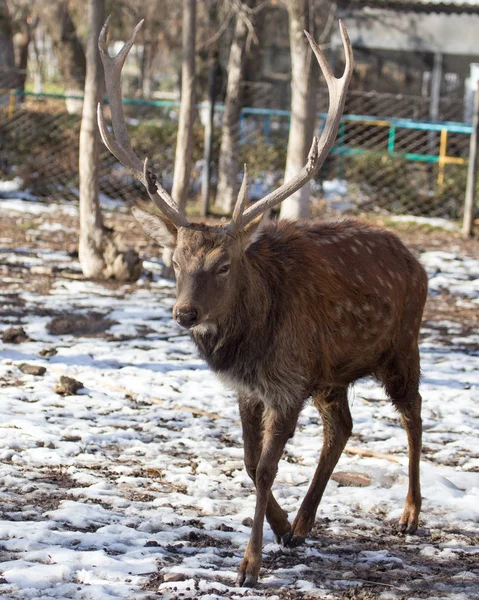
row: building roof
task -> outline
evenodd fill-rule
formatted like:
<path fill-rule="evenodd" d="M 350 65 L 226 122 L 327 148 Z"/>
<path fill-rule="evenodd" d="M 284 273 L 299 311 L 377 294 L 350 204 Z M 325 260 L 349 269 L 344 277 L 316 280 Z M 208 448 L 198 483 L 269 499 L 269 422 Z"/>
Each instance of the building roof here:
<path fill-rule="evenodd" d="M 476 62 L 479 54 L 478 36 L 479 26 L 479 12 L 475 14 L 456 13 L 450 14 L 410 10 L 402 11 L 373 8 L 371 0 L 363 1 L 360 8 L 350 4 L 342 16 L 345 20 L 353 47 L 396 51 L 440 53 L 446 55 L 470 56 L 472 62 Z M 332 44 L 341 47 L 341 41 L 336 28 L 333 33 Z"/>
<path fill-rule="evenodd" d="M 434 13 L 461 14 L 479 14 L 479 0 L 349 0 L 351 1 L 344 0 L 343 5 L 351 5 L 355 7 L 361 7 L 380 8 L 394 10 L 419 12 Z"/>

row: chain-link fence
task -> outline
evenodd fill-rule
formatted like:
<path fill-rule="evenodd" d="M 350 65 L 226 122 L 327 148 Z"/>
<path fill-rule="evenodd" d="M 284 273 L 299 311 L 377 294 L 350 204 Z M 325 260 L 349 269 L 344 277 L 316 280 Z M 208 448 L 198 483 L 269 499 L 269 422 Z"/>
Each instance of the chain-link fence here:
<path fill-rule="evenodd" d="M 416 113 L 411 99 L 389 94 L 353 93 L 349 95 L 346 113 L 343 117 L 335 147 L 319 174 L 313 188 L 315 214 L 324 215 L 370 211 L 460 218 L 465 192 L 471 125 L 451 122 L 428 123 L 420 111 L 420 101 Z M 78 197 L 78 146 L 81 100 L 61 97 L 22 95 L 12 93 L 0 108 L 0 179 L 17 179 L 23 189 L 39 198 L 74 199 Z M 243 162 L 249 165 L 251 199 L 260 197 L 282 182 L 289 124 L 289 111 L 250 107 L 243 110 L 238 127 L 239 145 L 238 178 Z M 129 100 L 125 106 L 133 146 L 139 156 L 150 156 L 167 189 L 171 186 L 173 170 L 178 108 L 173 102 L 158 101 L 149 102 Z M 142 187 L 102 146 L 100 189 L 105 196 L 131 203 L 146 197 Z M 191 180 L 191 205 L 199 193 L 203 163 L 204 130 L 199 109 L 194 141 L 194 167 Z M 216 165 L 219 153 L 222 107 L 218 106 L 215 112 L 213 160 Z M 317 125 L 320 131 L 325 116 L 322 111 Z M 213 168 L 213 189 L 217 175 Z"/>

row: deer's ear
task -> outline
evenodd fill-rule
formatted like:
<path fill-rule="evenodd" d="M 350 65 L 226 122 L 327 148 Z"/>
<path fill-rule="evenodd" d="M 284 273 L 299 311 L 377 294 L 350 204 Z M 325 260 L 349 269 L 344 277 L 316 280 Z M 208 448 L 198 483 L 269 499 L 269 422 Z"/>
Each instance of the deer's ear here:
<path fill-rule="evenodd" d="M 245 249 L 257 240 L 257 239 L 260 234 L 263 227 L 267 220 L 264 214 L 261 214 L 255 219 L 251 222 L 240 233 L 242 244 Z"/>
<path fill-rule="evenodd" d="M 156 215 L 142 210 L 136 207 L 132 207 L 132 213 L 134 217 L 139 223 L 147 235 L 156 241 L 160 246 L 167 247 L 173 247 L 176 245 L 177 235 L 177 230 L 174 224 L 168 219 L 161 215 Z"/>

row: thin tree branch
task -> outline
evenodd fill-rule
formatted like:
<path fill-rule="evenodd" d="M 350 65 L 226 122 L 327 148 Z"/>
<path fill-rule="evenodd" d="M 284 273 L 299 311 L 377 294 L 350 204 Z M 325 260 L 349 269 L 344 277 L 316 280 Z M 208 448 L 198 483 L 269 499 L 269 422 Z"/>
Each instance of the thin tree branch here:
<path fill-rule="evenodd" d="M 319 45 L 323 44 L 330 35 L 333 24 L 336 11 L 337 7 L 337 3 L 332 1 L 329 11 L 324 28 L 319 38 Z"/>
<path fill-rule="evenodd" d="M 218 41 L 222 36 L 228 27 L 235 13 L 234 7 L 232 5 L 225 19 L 216 33 L 210 38 L 203 43 L 197 50 L 202 51 L 206 49 L 211 45 Z"/>

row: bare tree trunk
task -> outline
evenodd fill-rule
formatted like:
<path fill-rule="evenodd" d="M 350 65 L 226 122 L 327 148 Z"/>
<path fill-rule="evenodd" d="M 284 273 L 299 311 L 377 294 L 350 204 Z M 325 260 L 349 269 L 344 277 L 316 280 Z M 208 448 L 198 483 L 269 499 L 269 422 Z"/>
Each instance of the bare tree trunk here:
<path fill-rule="evenodd" d="M 181 101 L 175 158 L 174 176 L 173 181 L 172 196 L 180 207 L 184 210 L 188 193 L 191 168 L 193 126 L 195 95 L 195 64 L 196 6 L 195 0 L 183 0 L 183 28 L 182 35 L 183 53 L 182 68 Z"/>
<path fill-rule="evenodd" d="M 17 65 L 19 74 L 17 90 L 24 92 L 28 65 L 28 52 L 31 39 L 31 29 L 26 19 L 21 25 L 22 30 L 20 35 L 14 39 L 18 41 L 17 50 L 18 53 L 17 58 Z M 23 101 L 23 96 L 21 98 Z"/>
<path fill-rule="evenodd" d="M 51 39 L 53 48 L 60 68 L 61 74 L 66 86 L 66 93 L 72 95 L 81 95 L 84 87 L 86 72 L 86 62 L 85 53 L 78 36 L 68 8 L 67 0 L 56 0 L 42 3 L 41 19 L 45 26 Z M 71 112 L 81 112 L 81 102 L 67 102 L 67 109 Z"/>
<path fill-rule="evenodd" d="M 228 214 L 232 212 L 238 191 L 239 153 L 239 120 L 241 109 L 241 94 L 240 90 L 244 69 L 246 45 L 249 31 L 247 25 L 244 9 L 238 9 L 233 41 L 231 46 L 227 69 L 228 77 L 221 137 L 221 143 L 218 174 L 218 181 L 216 205 L 223 213 Z"/>
<path fill-rule="evenodd" d="M 154 60 L 158 50 L 158 41 L 153 36 L 151 31 L 147 30 L 144 32 L 143 51 L 141 57 L 141 61 L 140 70 L 141 74 L 140 79 L 140 87 L 143 99 L 150 99 L 153 92 L 153 68 Z"/>
<path fill-rule="evenodd" d="M 141 59 L 141 83 L 142 97 L 145 99 L 150 99 L 152 91 L 152 80 L 151 57 L 152 52 L 151 47 L 151 40 L 145 38 L 144 43 L 143 51 Z"/>
<path fill-rule="evenodd" d="M 312 62 L 312 53 L 308 42 L 304 34 L 304 30 L 310 31 L 313 26 L 313 19 L 310 19 L 308 0 L 291 0 L 287 3 L 289 18 L 291 65 L 291 116 L 285 173 L 285 180 L 290 179 L 296 175 L 305 164 L 312 141 L 313 135 L 315 104 L 315 87 L 311 76 Z M 296 219 L 307 217 L 310 213 L 310 182 L 282 203 L 280 214 L 281 218 Z"/>
<path fill-rule="evenodd" d="M 204 165 L 201 184 L 200 217 L 205 217 L 208 215 L 210 202 L 212 155 L 214 128 L 214 112 L 217 93 L 217 81 L 220 70 L 219 52 L 218 47 L 210 44 L 208 50 L 207 58 L 208 74 L 206 94 L 206 98 L 203 104 L 201 117 L 204 128 L 204 151 L 203 155 Z M 208 8 L 207 14 L 208 20 L 208 33 L 210 37 L 214 29 L 218 28 L 218 5 L 214 0 L 210 0 L 207 4 Z"/>
<path fill-rule="evenodd" d="M 258 89 L 256 84 L 260 84 L 259 89 L 261 89 L 261 84 L 263 76 L 264 61 L 263 60 L 265 48 L 268 42 L 266 33 L 266 18 L 269 11 L 265 8 L 258 11 L 254 19 L 255 42 L 254 52 L 248 53 L 245 58 L 245 62 L 243 74 L 243 80 L 248 83 L 248 87 L 244 88 L 242 101 L 244 106 L 267 106 L 268 98 L 261 93 L 261 100 L 257 96 Z"/>
<path fill-rule="evenodd" d="M 200 216 L 205 217 L 208 215 L 209 207 L 211 180 L 211 167 L 214 129 L 214 114 L 216 98 L 217 78 L 220 67 L 218 49 L 214 49 L 209 52 L 208 63 L 208 96 L 206 102 L 207 107 L 204 112 L 204 124 L 205 128 L 204 141 L 204 169 L 202 175 L 201 202 L 200 203 Z"/>
<path fill-rule="evenodd" d="M 182 45 L 183 49 L 180 114 L 179 119 L 172 191 L 172 196 L 181 209 L 185 209 L 188 193 L 191 169 L 194 109 L 195 101 L 195 78 L 196 46 L 195 42 L 196 32 L 196 0 L 183 0 Z M 174 277 L 171 261 L 172 253 L 171 249 L 165 248 L 162 253 L 163 267 L 162 276 L 169 278 Z"/>
<path fill-rule="evenodd" d="M 45 71 L 45 55 L 40 49 L 45 46 L 45 29 L 41 26 L 38 31 L 33 34 L 32 38 L 35 61 L 33 68 L 33 91 L 38 94 L 43 93 L 44 89 Z M 41 44 L 37 43 L 41 40 Z"/>
<path fill-rule="evenodd" d="M 84 93 L 82 120 L 80 134 L 79 162 L 80 200 L 80 227 L 79 258 L 84 276 L 91 278 L 104 278 L 106 271 L 106 264 L 104 256 L 104 229 L 98 197 L 99 191 L 99 139 L 96 121 L 96 107 L 101 98 L 103 89 L 101 65 L 97 48 L 97 41 L 104 18 L 104 0 L 88 0 L 88 17 L 89 35 L 87 45 L 87 68 Z"/>
<path fill-rule="evenodd" d="M 136 280 L 140 273 L 141 265 L 135 252 L 131 251 L 121 252 L 118 248 L 113 232 L 104 228 L 99 200 L 99 155 L 100 141 L 97 127 L 96 112 L 97 105 L 103 94 L 103 73 L 97 46 L 97 42 L 104 19 L 105 9 L 105 0 L 88 0 L 88 20 L 87 65 L 82 118 L 80 134 L 79 170 L 80 186 L 80 224 L 79 259 L 83 273 L 87 278 L 103 279 L 114 278 L 120 280 Z"/>
<path fill-rule="evenodd" d="M 6 0 L 0 0 L 0 89 L 8 89 L 15 88 L 17 83 L 17 75 L 15 67 L 15 60 L 12 33 L 11 19 L 6 2 Z M 6 95 L 3 102 L 8 102 L 8 95 Z M 0 94 L 0 106 L 2 103 L 2 97 Z"/>
<path fill-rule="evenodd" d="M 38 23 L 38 18 L 32 19 L 31 14 L 29 13 L 23 15 L 20 23 L 19 23 L 21 31 L 14 36 L 14 46 L 16 57 L 16 63 L 18 71 L 18 82 L 17 89 L 22 92 L 24 92 L 27 75 L 29 51 L 29 47 L 33 37 L 35 28 Z M 25 96 L 21 95 L 20 98 L 20 102 L 23 102 Z"/>

